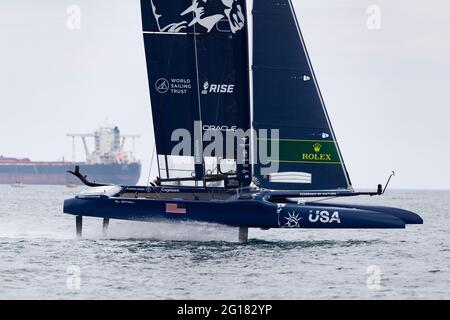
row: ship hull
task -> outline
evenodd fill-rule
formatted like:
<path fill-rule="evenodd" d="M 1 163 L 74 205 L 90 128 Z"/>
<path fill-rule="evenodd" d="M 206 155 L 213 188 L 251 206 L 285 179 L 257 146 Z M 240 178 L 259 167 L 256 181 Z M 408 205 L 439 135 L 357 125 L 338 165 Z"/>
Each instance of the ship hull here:
<path fill-rule="evenodd" d="M 16 164 L 0 165 L 0 184 L 13 184 L 17 183 L 39 185 L 51 185 L 82 184 L 80 180 L 67 173 L 68 170 L 74 170 L 75 164 L 69 163 L 59 163 L 55 164 L 49 163 L 44 164 L 36 163 L 37 164 L 29 163 L 25 164 Z M 121 164 L 82 164 L 77 164 L 85 175 L 92 181 L 118 184 L 123 185 L 137 185 L 141 172 L 141 167 L 140 163 Z"/>
<path fill-rule="evenodd" d="M 170 195 L 161 190 L 149 189 L 145 196 L 139 197 L 138 193 L 133 197 L 124 196 L 123 189 L 118 188 L 113 196 L 106 195 L 104 191 L 95 195 L 82 195 L 65 201 L 63 212 L 74 215 L 126 220 L 149 221 L 155 220 L 194 221 L 220 224 L 237 227 L 249 227 L 266 229 L 275 228 L 336 228 L 340 229 L 391 228 L 404 228 L 408 224 L 422 224 L 423 220 L 416 214 L 406 210 L 388 207 L 368 206 L 361 206 L 350 204 L 328 204 L 309 202 L 303 204 L 291 203 L 274 203 L 266 200 L 270 198 L 270 193 L 255 193 L 244 196 L 240 195 L 231 196 L 224 200 L 219 195 L 215 195 L 216 199 L 207 201 L 201 200 L 201 194 L 206 191 L 198 189 L 194 197 L 200 200 L 188 200 L 179 198 L 182 194 L 181 190 L 177 189 L 176 194 Z M 150 199 L 151 193 L 158 193 L 157 197 Z"/>

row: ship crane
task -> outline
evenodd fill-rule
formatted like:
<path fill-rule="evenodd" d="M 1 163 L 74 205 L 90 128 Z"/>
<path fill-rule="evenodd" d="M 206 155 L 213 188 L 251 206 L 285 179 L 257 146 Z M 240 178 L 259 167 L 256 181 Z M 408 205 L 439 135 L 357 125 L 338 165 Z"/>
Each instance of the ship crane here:
<path fill-rule="evenodd" d="M 140 135 L 132 134 L 129 134 L 125 135 L 121 135 L 122 140 L 121 143 L 120 150 L 123 151 L 124 149 L 125 143 L 127 138 L 133 139 L 132 140 L 132 161 L 135 161 L 135 141 L 136 139 L 141 137 Z"/>
<path fill-rule="evenodd" d="M 89 150 L 89 148 L 86 139 L 87 138 L 95 138 L 95 134 L 67 134 L 67 136 L 72 138 L 72 160 L 75 164 L 76 160 L 75 140 L 78 137 L 82 139 L 83 144 L 86 156 L 86 159 L 89 163 L 92 156 Z"/>
<path fill-rule="evenodd" d="M 72 160 L 75 164 L 76 161 L 75 138 L 81 138 L 84 148 L 86 156 L 86 161 L 91 164 L 102 163 L 126 163 L 130 160 L 135 163 L 135 140 L 140 137 L 140 135 L 132 134 L 121 134 L 118 127 L 102 127 L 94 133 L 70 133 L 66 135 L 72 138 Z M 124 152 L 124 147 L 127 139 L 132 139 L 132 151 L 126 156 Z M 93 138 L 95 143 L 94 151 L 90 153 L 87 138 Z"/>

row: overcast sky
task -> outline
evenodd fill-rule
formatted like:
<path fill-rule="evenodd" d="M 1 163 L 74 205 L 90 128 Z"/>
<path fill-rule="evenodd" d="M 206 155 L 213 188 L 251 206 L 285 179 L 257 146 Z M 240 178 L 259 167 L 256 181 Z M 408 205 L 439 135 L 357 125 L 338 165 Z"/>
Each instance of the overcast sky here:
<path fill-rule="evenodd" d="M 390 171 L 395 170 L 397 175 L 391 186 L 397 188 L 450 188 L 450 137 L 448 121 L 450 114 L 450 0 L 293 0 L 311 58 L 341 149 L 355 188 L 373 187 L 378 183 L 384 181 Z M 0 154 L 17 157 L 28 157 L 37 160 L 71 159 L 71 140 L 64 135 L 69 132 L 92 132 L 101 124 L 118 125 L 124 133 L 135 133 L 143 135 L 137 144 L 137 155 L 144 162 L 143 176 L 147 175 L 153 143 L 153 137 L 141 26 L 139 0 L 0 0 Z M 67 9 L 72 4 L 81 8 L 81 30 L 67 29 Z M 368 9 L 373 4 L 381 9 L 380 29 L 372 30 L 367 27 Z M 78 144 L 78 159 L 83 158 L 82 146 Z"/>

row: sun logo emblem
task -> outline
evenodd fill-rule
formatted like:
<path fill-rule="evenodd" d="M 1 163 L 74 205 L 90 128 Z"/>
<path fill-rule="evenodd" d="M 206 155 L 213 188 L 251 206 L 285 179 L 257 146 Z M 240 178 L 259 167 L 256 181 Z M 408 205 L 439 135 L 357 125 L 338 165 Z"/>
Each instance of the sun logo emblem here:
<path fill-rule="evenodd" d="M 290 212 L 288 212 L 288 216 L 286 217 L 284 217 L 287 221 L 284 226 L 288 228 L 299 228 L 301 227 L 299 223 L 301 219 L 302 218 L 298 216 L 301 214 L 298 214 L 294 211 Z"/>

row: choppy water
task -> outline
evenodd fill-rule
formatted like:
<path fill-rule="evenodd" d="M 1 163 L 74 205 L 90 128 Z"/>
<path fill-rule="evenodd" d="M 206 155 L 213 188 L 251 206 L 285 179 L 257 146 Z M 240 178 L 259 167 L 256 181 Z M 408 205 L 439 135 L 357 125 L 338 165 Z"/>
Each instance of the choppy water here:
<path fill-rule="evenodd" d="M 9 299 L 329 299 L 344 298 L 387 299 L 450 298 L 450 191 L 391 191 L 382 198 L 350 199 L 355 201 L 404 207 L 420 213 L 426 222 L 423 226 L 410 226 L 405 230 L 250 230 L 250 243 L 243 245 L 237 244 L 237 229 L 204 224 L 146 223 L 111 221 L 109 236 L 105 240 L 101 237 L 101 219 L 84 219 L 84 239 L 76 240 L 74 233 L 74 217 L 62 214 L 62 201 L 82 189 L 70 190 L 64 187 L 30 186 L 15 188 L 0 185 L 0 299 Z"/>

